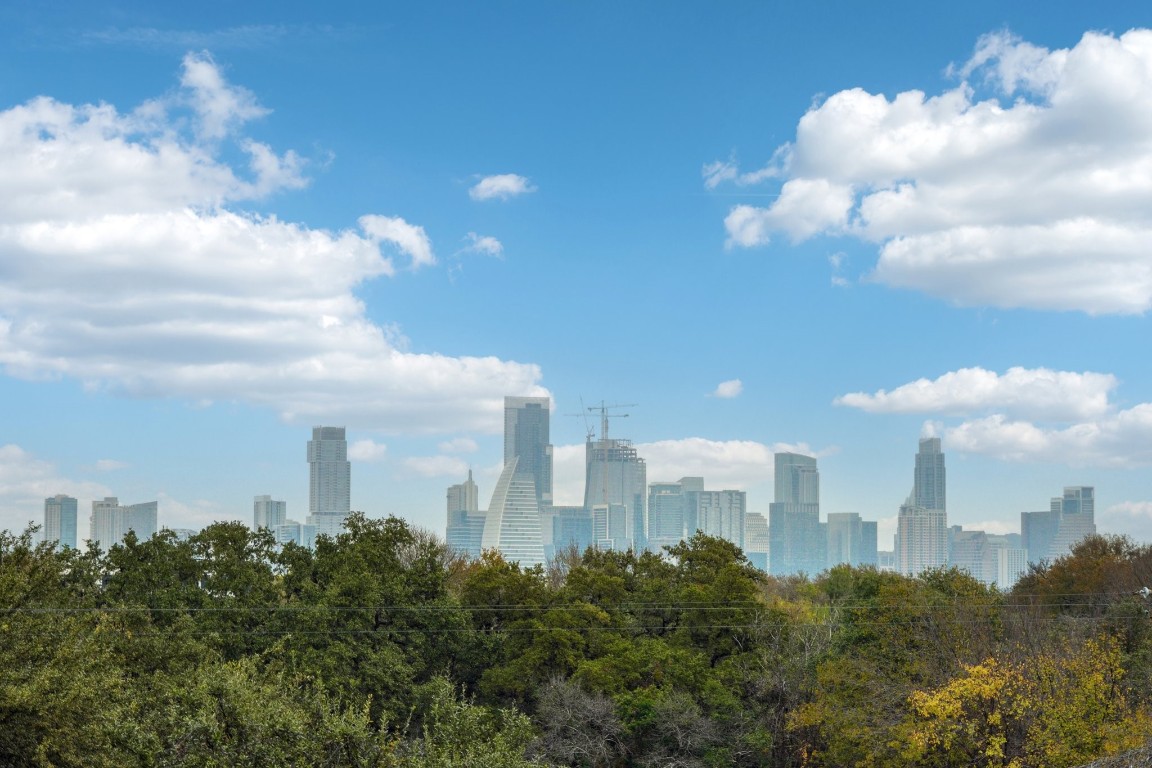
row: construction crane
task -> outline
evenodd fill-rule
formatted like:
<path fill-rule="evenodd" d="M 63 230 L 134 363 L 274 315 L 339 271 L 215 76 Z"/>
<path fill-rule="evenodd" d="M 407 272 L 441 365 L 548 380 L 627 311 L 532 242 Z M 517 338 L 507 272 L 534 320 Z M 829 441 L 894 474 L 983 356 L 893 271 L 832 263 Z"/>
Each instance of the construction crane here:
<path fill-rule="evenodd" d="M 624 413 L 609 414 L 609 410 L 631 407 L 635 407 L 639 404 L 632 403 L 616 404 L 606 404 L 602 401 L 600 405 L 586 407 L 587 411 L 592 412 L 599 411 L 601 420 L 601 433 L 600 438 L 602 442 L 608 440 L 609 424 L 609 418 L 627 418 L 630 414 Z"/>

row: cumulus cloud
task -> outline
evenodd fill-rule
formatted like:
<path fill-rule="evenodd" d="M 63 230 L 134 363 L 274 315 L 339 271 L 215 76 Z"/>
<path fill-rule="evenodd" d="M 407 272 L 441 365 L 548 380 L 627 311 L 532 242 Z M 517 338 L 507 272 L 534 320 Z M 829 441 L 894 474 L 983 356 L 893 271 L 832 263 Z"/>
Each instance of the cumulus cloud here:
<path fill-rule="evenodd" d="M 461 437 L 439 443 L 438 448 L 441 453 L 475 453 L 478 449 L 478 445 L 474 439 L 467 437 Z"/>
<path fill-rule="evenodd" d="M 921 379 L 887 391 L 851 393 L 837 398 L 834 403 L 876 413 L 923 414 L 960 417 L 959 423 L 932 418 L 924 423 L 924 436 L 941 436 L 949 449 L 1008 461 L 1061 463 L 1076 466 L 1133 467 L 1152 465 L 1152 403 L 1143 403 L 1121 410 L 1109 399 L 1118 382 L 1109 374 L 1011 368 L 1003 375 L 976 367 L 947 373 L 933 380 Z"/>
<path fill-rule="evenodd" d="M 469 232 L 466 237 L 467 244 L 461 251 L 465 253 L 469 252 L 482 254 L 498 258 L 503 258 L 503 245 L 499 240 L 491 236 L 483 236 L 473 232 Z"/>
<path fill-rule="evenodd" d="M 395 431 L 500 430 L 504 392 L 544 395 L 537 366 L 484 357 L 458 357 L 411 352 L 397 329 L 371 321 L 356 291 L 364 282 L 395 274 L 398 263 L 415 268 L 436 262 L 425 230 L 399 217 L 371 214 L 360 217 L 357 229 L 330 231 L 243 211 L 240 204 L 304 184 L 302 161 L 290 152 L 279 154 L 241 134 L 245 123 L 268 113 L 249 91 L 230 85 L 210 57 L 196 53 L 185 58 L 180 89 L 125 113 L 107 104 L 73 106 L 44 96 L 0 112 L 0 365 L 7 374 L 25 378 L 70 377 L 92 388 L 138 397 L 182 397 L 194 402 L 241 401 L 273 409 L 288 421 L 343 423 Z M 231 148 L 247 158 L 247 164 L 230 165 Z"/>
<path fill-rule="evenodd" d="M 1090 31 L 1072 49 L 1048 50 L 1003 32 L 981 37 L 969 62 L 952 70 L 963 82 L 934 96 L 910 90 L 889 98 L 857 88 L 837 92 L 812 108 L 799 121 L 794 142 L 778 150 L 784 180 L 778 200 L 766 207 L 736 205 L 725 218 L 729 246 L 749 247 L 766 244 L 779 231 L 798 241 L 820 234 L 848 235 L 878 244 L 879 260 L 870 277 L 886 284 L 923 291 L 959 304 L 1123 314 L 1144 313 L 1152 302 L 1152 146 L 1152 30 L 1135 30 L 1117 36 Z M 740 178 L 738 169 L 718 165 L 705 172 L 706 186 Z"/>
<path fill-rule="evenodd" d="M 359 223 L 362 229 L 374 240 L 392 244 L 403 253 L 410 257 L 412 268 L 435 264 L 436 260 L 432 250 L 431 242 L 422 226 L 410 224 L 402 218 L 374 215 L 367 215 L 360 218 Z"/>
<path fill-rule="evenodd" d="M 1045 419 L 1070 420 L 1090 418 L 1105 414 L 1109 409 L 1109 395 L 1117 385 L 1117 379 L 1110 374 L 1087 372 L 1082 373 L 1013 367 L 1002 375 L 979 367 L 972 367 L 946 373 L 933 380 L 922 378 L 889 391 L 883 389 L 871 394 L 856 392 L 837 397 L 834 404 L 858 408 L 872 413 L 930 413 L 956 415 L 992 411 Z"/>
<path fill-rule="evenodd" d="M 91 500 L 113 495 L 112 491 L 102 484 L 75 480 L 63 476 L 56 466 L 39 458 L 15 444 L 0 445 L 0 529 L 20 533 L 30 522 L 41 526 L 44 521 L 44 499 L 61 493 L 78 499 L 78 534 L 80 538 L 86 538 L 88 526 L 88 511 L 91 507 Z"/>
<path fill-rule="evenodd" d="M 422 477 L 457 477 L 466 475 L 469 466 L 466 461 L 456 456 L 438 455 L 437 456 L 415 457 L 406 458 L 403 463 L 404 467 L 413 473 Z"/>
<path fill-rule="evenodd" d="M 734 379 L 721 382 L 711 394 L 712 397 L 728 399 L 737 397 L 743 392 L 743 386 L 740 379 Z"/>
<path fill-rule="evenodd" d="M 387 455 L 387 445 L 369 439 L 363 439 L 352 442 L 348 447 L 347 454 L 349 459 L 360 462 L 377 462 L 383 460 Z"/>
<path fill-rule="evenodd" d="M 515 174 L 500 174 L 484 177 L 468 190 L 472 200 L 483 201 L 495 199 L 504 200 L 536 191 L 536 187 L 526 177 Z"/>

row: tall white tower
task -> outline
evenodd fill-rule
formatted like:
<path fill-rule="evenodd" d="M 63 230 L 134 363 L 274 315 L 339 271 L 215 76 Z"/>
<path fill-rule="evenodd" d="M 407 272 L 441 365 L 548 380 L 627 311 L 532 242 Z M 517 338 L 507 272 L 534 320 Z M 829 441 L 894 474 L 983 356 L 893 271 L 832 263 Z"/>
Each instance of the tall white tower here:
<path fill-rule="evenodd" d="M 346 431 L 344 427 L 332 427 L 318 426 L 313 428 L 313 439 L 308 442 L 307 459 L 310 466 L 310 492 L 308 524 L 315 525 L 317 534 L 337 535 L 341 530 L 345 519 L 350 511 L 350 463 L 347 458 Z"/>

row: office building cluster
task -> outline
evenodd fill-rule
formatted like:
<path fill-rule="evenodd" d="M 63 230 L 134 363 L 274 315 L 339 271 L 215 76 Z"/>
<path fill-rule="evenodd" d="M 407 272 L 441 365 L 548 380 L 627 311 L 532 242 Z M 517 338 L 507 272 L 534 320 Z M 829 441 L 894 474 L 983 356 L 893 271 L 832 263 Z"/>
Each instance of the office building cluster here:
<path fill-rule="evenodd" d="M 816 457 L 786 451 L 774 455 L 774 494 L 766 515 L 748 509 L 746 492 L 734 489 L 708 489 L 702 476 L 648 482 L 646 463 L 630 440 L 608 436 L 610 419 L 628 415 L 612 411 L 626 406 L 602 404 L 589 409 L 600 414 L 600 435 L 589 429 L 585 447 L 585 486 L 582 506 L 554 505 L 549 397 L 507 397 L 504 404 L 504 464 L 486 510 L 479 509 L 480 492 L 470 470 L 466 480 L 447 489 L 447 544 L 456 551 L 474 558 L 491 549 L 525 566 L 544 565 L 562 552 L 586 550 L 663 551 L 700 532 L 738 545 L 754 565 L 772 575 L 817 574 L 838 564 L 869 565 L 910 575 L 945 566 L 961 567 L 988 585 L 1011 586 L 1032 562 L 1055 559 L 1094 532 L 1094 487 L 1073 485 L 1051 500 L 1048 510 L 1021 513 L 1021 533 L 1000 535 L 948 525 L 945 457 L 938 437 L 921 438 L 914 460 L 912 490 L 899 508 L 892 550 L 879 550 L 877 524 L 851 512 L 820 512 L 820 476 Z M 351 469 L 345 427 L 316 426 L 308 443 L 309 507 L 305 522 L 289 519 L 285 502 L 264 494 L 253 499 L 253 527 L 270 531 L 278 543 L 313 547 L 318 535 L 338 536 L 350 512 Z M 122 506 L 116 496 L 93 501 L 89 537 L 105 551 L 131 532 L 143 540 L 157 533 L 157 501 Z M 44 539 L 68 547 L 77 547 L 77 500 L 64 494 L 45 499 Z M 186 540 L 196 532 L 182 528 L 171 533 Z"/>
<path fill-rule="evenodd" d="M 661 551 L 700 532 L 727 540 L 742 548 L 752 564 L 773 575 L 816 574 L 838 564 L 869 565 L 913 576 L 933 568 L 956 566 L 989 585 L 1012 586 L 1030 563 L 1055 558 L 1095 531 L 1092 487 L 1068 487 L 1046 512 L 1022 512 L 1022 533 L 1000 535 L 948 525 L 945 458 L 939 437 L 922 438 L 914 458 L 912 490 L 899 508 L 892 550 L 878 549 L 878 524 L 851 512 L 820 513 L 820 478 L 816 457 L 785 451 L 774 456 L 774 496 L 766 515 L 749 510 L 744 490 L 706 490 L 703 476 L 648 482 L 646 463 L 629 440 L 608 436 L 611 405 L 591 408 L 602 415 L 599 440 L 590 430 L 586 443 L 584 505 L 578 506 L 553 505 L 549 398 L 506 397 L 505 406 L 504 465 L 487 510 L 479 509 L 479 491 L 470 471 L 466 481 L 447 488 L 447 542 L 454 550 L 474 558 L 491 548 L 527 567 L 545 563 L 562 551 L 592 547 L 603 550 Z"/>

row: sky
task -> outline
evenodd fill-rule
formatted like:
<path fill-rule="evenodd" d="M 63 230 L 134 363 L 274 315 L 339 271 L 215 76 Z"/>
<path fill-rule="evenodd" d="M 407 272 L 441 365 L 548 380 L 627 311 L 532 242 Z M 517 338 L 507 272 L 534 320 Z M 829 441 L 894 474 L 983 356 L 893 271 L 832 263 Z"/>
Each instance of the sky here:
<path fill-rule="evenodd" d="M 1152 542 L 1152 9 L 1145 3 L 916 3 L 696 2 L 154 3 L 10 1 L 0 6 L 0 529 L 42 522 L 44 498 L 61 492 L 80 498 L 82 536 L 91 499 L 115 495 L 124 503 L 158 500 L 161 525 L 196 528 L 218 519 L 252 520 L 252 497 L 270 493 L 299 521 L 307 515 L 306 443 L 314 425 L 348 427 L 354 509 L 444 532 L 446 488 L 473 471 L 486 507 L 501 465 L 503 396 L 551 396 L 557 503 L 581 503 L 588 406 L 617 403 L 609 436 L 631 439 L 647 462 L 649 482 L 702 474 L 709 489 L 746 489 L 750 511 L 768 512 L 775 451 L 796 450 L 819 458 L 822 512 L 855 512 L 880 522 L 880 548 L 889 548 L 921 436 L 940 436 L 947 458 L 949 523 L 1000 533 L 1019 531 L 1020 512 L 1041 510 L 1068 485 L 1095 485 L 1098 529 Z"/>

